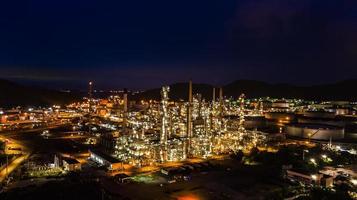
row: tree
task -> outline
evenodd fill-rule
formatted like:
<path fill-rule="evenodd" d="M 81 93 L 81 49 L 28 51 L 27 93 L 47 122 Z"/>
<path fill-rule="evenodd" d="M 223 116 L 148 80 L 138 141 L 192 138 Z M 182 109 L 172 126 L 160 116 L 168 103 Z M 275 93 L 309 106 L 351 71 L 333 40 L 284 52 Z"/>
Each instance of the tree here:
<path fill-rule="evenodd" d="M 241 162 L 244 156 L 244 154 L 242 150 L 240 150 L 235 154 L 235 158 L 240 162 Z"/>

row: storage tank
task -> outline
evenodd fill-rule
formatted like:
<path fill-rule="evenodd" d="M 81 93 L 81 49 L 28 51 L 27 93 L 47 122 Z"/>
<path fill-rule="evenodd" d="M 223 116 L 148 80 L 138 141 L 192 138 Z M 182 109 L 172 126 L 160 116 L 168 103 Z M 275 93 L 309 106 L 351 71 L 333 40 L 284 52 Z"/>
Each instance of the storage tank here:
<path fill-rule="evenodd" d="M 286 134 L 290 136 L 304 138 L 308 139 L 309 138 L 315 140 L 329 140 L 330 138 L 334 140 L 339 139 L 343 139 L 344 137 L 344 128 L 336 126 L 327 125 L 321 124 L 303 124 L 299 123 L 301 124 L 290 124 L 286 125 L 284 129 Z"/>
<path fill-rule="evenodd" d="M 307 111 L 303 114 L 305 117 L 316 118 L 327 118 L 331 119 L 336 117 L 335 113 L 334 112 L 318 111 Z"/>
<path fill-rule="evenodd" d="M 284 112 L 269 112 L 265 113 L 265 118 L 268 120 L 276 121 L 282 123 L 288 123 L 294 120 L 296 116 L 295 115 L 294 113 Z"/>
<path fill-rule="evenodd" d="M 280 101 L 276 101 L 272 103 L 272 107 L 275 108 L 288 109 L 290 107 L 289 102 L 282 100 L 278 100 Z"/>

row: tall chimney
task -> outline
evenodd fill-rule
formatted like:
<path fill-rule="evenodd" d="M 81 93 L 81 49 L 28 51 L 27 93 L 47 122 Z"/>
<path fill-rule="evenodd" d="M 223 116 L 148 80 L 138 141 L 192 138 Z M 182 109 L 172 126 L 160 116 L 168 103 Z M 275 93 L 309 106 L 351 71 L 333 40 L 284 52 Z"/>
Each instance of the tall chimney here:
<path fill-rule="evenodd" d="M 189 88 L 188 103 L 187 120 L 187 135 L 190 139 L 192 136 L 192 104 L 193 100 L 192 91 L 192 80 L 190 80 L 189 83 Z"/>
<path fill-rule="evenodd" d="M 126 88 L 124 89 L 123 98 L 124 103 L 123 106 L 123 121 L 124 127 L 127 127 L 128 110 L 128 92 Z"/>
<path fill-rule="evenodd" d="M 217 88 L 213 87 L 213 91 L 212 102 L 215 102 L 216 98 L 216 89 Z"/>
<path fill-rule="evenodd" d="M 220 114 L 219 115 L 221 123 L 221 127 L 223 124 L 223 89 L 224 88 L 220 87 L 219 94 L 219 110 Z"/>
<path fill-rule="evenodd" d="M 128 110 L 128 93 L 127 89 L 124 89 L 123 99 L 124 101 L 124 107 L 123 108 L 124 112 L 127 112 Z"/>
<path fill-rule="evenodd" d="M 189 155 L 190 153 L 191 145 L 192 131 L 193 127 L 192 126 L 192 104 L 193 100 L 192 93 L 192 82 L 190 79 L 189 84 L 189 92 L 188 99 L 187 116 L 187 132 L 188 144 L 186 150 L 186 156 L 191 156 Z"/>
<path fill-rule="evenodd" d="M 221 104 L 223 101 L 223 89 L 224 88 L 220 87 L 219 94 L 219 100 Z"/>
<path fill-rule="evenodd" d="M 189 83 L 189 102 L 191 105 L 193 100 L 192 91 L 192 80 L 190 80 Z"/>

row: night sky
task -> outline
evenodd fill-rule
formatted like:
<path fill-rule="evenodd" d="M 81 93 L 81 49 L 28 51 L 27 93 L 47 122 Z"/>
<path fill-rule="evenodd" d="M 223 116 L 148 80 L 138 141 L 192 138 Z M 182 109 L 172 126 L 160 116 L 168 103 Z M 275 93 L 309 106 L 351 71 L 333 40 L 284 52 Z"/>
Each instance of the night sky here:
<path fill-rule="evenodd" d="M 0 2 L 0 78 L 19 80 L 61 87 L 71 87 L 83 85 L 89 80 L 93 80 L 102 87 L 111 88 L 148 88 L 170 83 L 186 81 L 191 78 L 196 82 L 203 82 L 219 85 L 238 79 L 251 79 L 272 82 L 284 82 L 298 84 L 317 84 L 353 78 L 357 78 L 357 0 L 179 0 L 130 0 L 126 1 L 90 0 L 9 0 Z"/>

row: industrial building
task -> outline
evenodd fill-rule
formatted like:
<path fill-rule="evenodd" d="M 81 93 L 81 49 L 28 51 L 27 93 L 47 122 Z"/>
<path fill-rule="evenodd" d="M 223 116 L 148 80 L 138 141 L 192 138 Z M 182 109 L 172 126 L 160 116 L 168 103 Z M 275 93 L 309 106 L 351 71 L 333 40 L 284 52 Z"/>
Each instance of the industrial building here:
<path fill-rule="evenodd" d="M 95 162 L 99 164 L 100 165 L 107 167 L 108 170 L 111 171 L 119 170 L 123 168 L 123 163 L 117 159 L 114 158 L 106 154 L 99 151 L 93 150 L 89 150 L 90 155 L 89 159 L 90 159 Z"/>
<path fill-rule="evenodd" d="M 81 163 L 77 160 L 73 158 L 65 157 L 62 158 L 63 164 L 63 168 L 67 171 L 80 171 L 81 169 Z"/>

